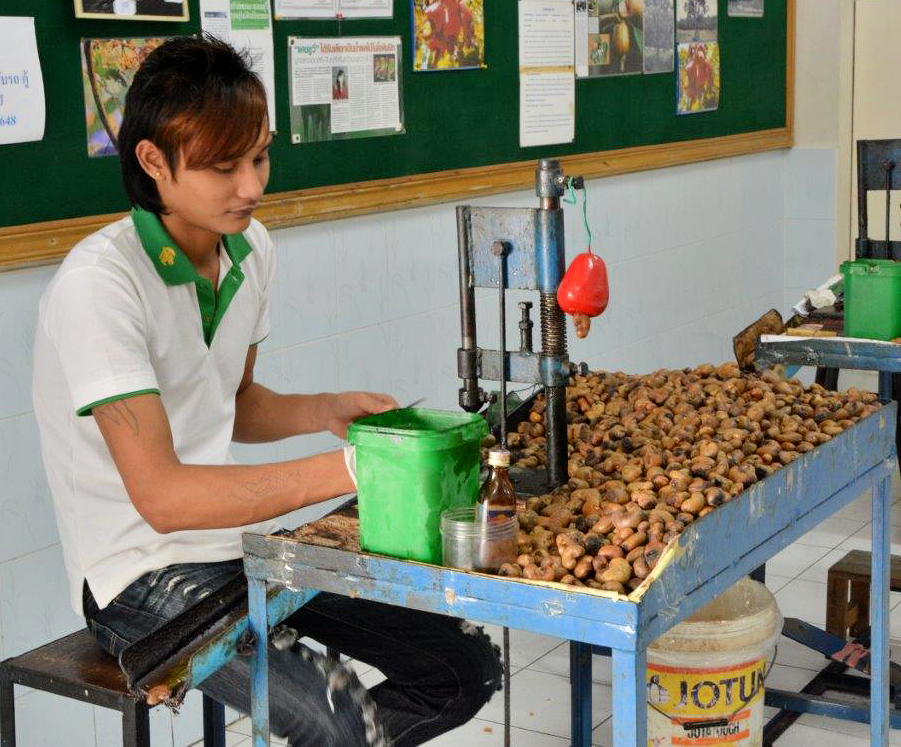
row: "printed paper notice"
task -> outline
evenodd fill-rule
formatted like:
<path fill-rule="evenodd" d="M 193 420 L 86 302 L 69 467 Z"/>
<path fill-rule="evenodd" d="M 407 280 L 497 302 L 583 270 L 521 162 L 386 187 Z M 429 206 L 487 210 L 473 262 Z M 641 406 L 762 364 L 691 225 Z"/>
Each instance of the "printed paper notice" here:
<path fill-rule="evenodd" d="M 572 142 L 574 138 L 575 106 L 574 62 L 574 16 L 572 0 L 519 0 L 520 116 L 520 146 L 525 147 Z"/>
<path fill-rule="evenodd" d="M 271 17 L 269 0 L 200 0 L 200 10 L 202 29 L 242 51 L 246 50 L 250 57 L 252 69 L 260 76 L 266 90 L 268 107 L 269 130 L 276 130 L 275 109 L 274 59 Z"/>
<path fill-rule="evenodd" d="M 0 39 L 5 40 L 0 46 L 0 144 L 8 144 L 39 140 L 43 139 L 45 124 L 45 103 L 42 76 L 36 41 L 33 17 L 0 17 Z"/>
<path fill-rule="evenodd" d="M 348 19 L 371 18 L 393 18 L 393 0 L 275 0 L 274 9 L 275 19 L 308 18 L 343 18 Z"/>
<path fill-rule="evenodd" d="M 316 38 L 289 37 L 289 72 L 291 84 L 291 139 L 294 144 L 340 139 L 390 135 L 404 132 L 400 90 L 401 37 L 362 37 Z"/>

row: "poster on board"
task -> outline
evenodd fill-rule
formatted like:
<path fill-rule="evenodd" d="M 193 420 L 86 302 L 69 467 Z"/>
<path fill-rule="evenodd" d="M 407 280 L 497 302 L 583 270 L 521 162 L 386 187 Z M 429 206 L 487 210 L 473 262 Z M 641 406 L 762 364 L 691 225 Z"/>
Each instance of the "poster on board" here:
<path fill-rule="evenodd" d="M 645 14 L 645 0 L 578 0 L 574 3 L 576 44 L 575 59 L 576 74 L 580 77 L 595 77 L 643 73 L 643 56 L 645 44 L 644 18 Z"/>
<path fill-rule="evenodd" d="M 718 40 L 718 7 L 717 0 L 676 0 L 677 13 L 676 17 L 677 43 L 698 42 L 712 42 Z"/>
<path fill-rule="evenodd" d="M 712 111 L 718 108 L 720 93 L 720 51 L 718 42 L 694 42 L 678 44 L 679 73 L 678 78 L 678 95 L 677 114 L 693 114 Z"/>
<path fill-rule="evenodd" d="M 189 20 L 188 0 L 74 0 L 76 18 L 89 18 L 109 20 L 138 20 L 185 21 Z"/>
<path fill-rule="evenodd" d="M 43 139 L 45 129 L 46 111 L 42 73 L 36 39 L 34 17 L 0 17 L 0 37 L 6 41 L 0 47 L 0 145 L 34 141 Z"/>
<path fill-rule="evenodd" d="M 273 15 L 276 20 L 291 19 L 345 19 L 349 20 L 367 18 L 391 18 L 393 14 L 393 0 L 274 0 L 274 8 Z"/>
<path fill-rule="evenodd" d="M 412 7 L 413 57 L 413 71 L 459 70 L 485 67 L 485 29 L 483 0 L 411 0 Z"/>
<path fill-rule="evenodd" d="M 90 158 L 117 155 L 117 138 L 123 115 L 126 94 L 137 71 L 144 59 L 165 40 L 161 38 L 148 38 L 81 39 L 80 46 L 87 140 L 87 151 Z"/>
<path fill-rule="evenodd" d="M 269 0 L 200 0 L 201 28 L 206 32 L 246 53 L 252 68 L 262 81 L 266 90 L 268 110 L 269 130 L 274 131 L 276 127 L 273 36 Z"/>
<path fill-rule="evenodd" d="M 404 132 L 400 88 L 400 70 L 401 38 L 395 37 L 288 38 L 290 95 L 290 128 L 292 145 L 332 140 L 392 135 Z"/>
<path fill-rule="evenodd" d="M 643 68 L 644 74 L 669 73 L 674 70 L 675 47 L 674 40 L 674 19 L 675 13 L 674 0 L 646 0 L 644 12 L 644 41 Z"/>
<path fill-rule="evenodd" d="M 762 18 L 764 15 L 764 0 L 728 0 L 728 16 L 733 17 Z"/>

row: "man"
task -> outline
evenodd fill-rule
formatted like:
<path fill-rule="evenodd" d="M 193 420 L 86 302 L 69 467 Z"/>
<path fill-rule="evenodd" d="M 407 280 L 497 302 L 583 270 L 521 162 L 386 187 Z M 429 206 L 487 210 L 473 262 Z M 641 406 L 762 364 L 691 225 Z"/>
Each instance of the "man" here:
<path fill-rule="evenodd" d="M 232 47 L 212 39 L 178 38 L 159 46 L 140 67 L 127 96 L 119 143 L 124 184 L 134 208 L 131 214 L 80 242 L 61 265 L 41 300 L 36 338 L 33 394 L 44 460 L 55 504 L 73 602 L 100 643 L 114 655 L 241 573 L 241 532 L 270 532 L 278 526 L 271 520 L 300 507 L 351 492 L 355 483 L 342 451 L 262 466 L 239 466 L 229 453 L 230 441 L 264 442 L 327 429 L 342 438 L 353 419 L 397 407 L 391 396 L 366 393 L 278 395 L 252 380 L 257 345 L 269 332 L 268 302 L 274 275 L 274 248 L 266 230 L 250 217 L 268 183 L 270 138 L 264 87 Z M 270 653 L 270 708 L 272 729 L 295 745 L 418 744 L 468 720 L 494 692 L 501 674 L 497 654 L 487 637 L 456 620 L 323 593 L 285 621 L 300 633 L 379 668 L 388 680 L 367 693 L 349 670 L 335 672 L 336 664 L 302 646 Z M 211 696 L 243 712 L 250 712 L 248 661 L 238 657 L 201 686 Z"/>

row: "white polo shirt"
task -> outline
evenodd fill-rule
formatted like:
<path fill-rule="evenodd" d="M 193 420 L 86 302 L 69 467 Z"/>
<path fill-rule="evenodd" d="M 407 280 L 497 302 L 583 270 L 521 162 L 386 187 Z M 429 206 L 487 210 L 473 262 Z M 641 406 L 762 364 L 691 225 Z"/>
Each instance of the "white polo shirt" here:
<path fill-rule="evenodd" d="M 179 531 L 160 535 L 142 518 L 133 505 L 90 410 L 95 405 L 145 392 L 159 393 L 169 419 L 175 450 L 182 463 L 216 465 L 236 463 L 230 452 L 235 412 L 235 396 L 243 374 L 248 348 L 269 333 L 268 297 L 274 273 L 274 247 L 266 229 L 254 220 L 245 233 L 222 237 L 218 290 L 199 274 L 153 214 L 137 210 L 88 237 L 72 249 L 47 287 L 40 302 L 34 354 L 33 395 L 43 458 L 55 506 L 73 606 L 81 615 L 81 589 L 86 578 L 100 609 L 142 574 L 176 563 L 218 561 L 242 557 L 242 532 L 272 532 L 279 526 L 272 521 L 239 528 Z"/>

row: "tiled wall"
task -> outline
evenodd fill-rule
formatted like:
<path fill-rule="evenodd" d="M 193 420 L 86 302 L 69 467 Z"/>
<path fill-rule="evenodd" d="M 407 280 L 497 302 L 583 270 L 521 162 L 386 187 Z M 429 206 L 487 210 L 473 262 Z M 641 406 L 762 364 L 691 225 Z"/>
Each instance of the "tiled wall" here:
<path fill-rule="evenodd" d="M 761 312 L 795 298 L 798 289 L 819 282 L 833 270 L 834 150 L 770 153 L 589 182 L 589 214 L 596 249 L 609 263 L 611 304 L 586 341 L 570 342 L 571 357 L 598 367 L 639 372 L 731 358 L 731 336 Z M 455 350 L 459 343 L 455 222 L 452 204 L 279 231 L 275 235 L 280 267 L 273 305 L 273 333 L 261 346 L 257 379 L 281 392 L 361 388 L 388 391 L 404 403 L 425 395 L 429 407 L 456 407 Z M 0 275 L 0 461 L 3 467 L 0 495 L 0 659 L 20 653 L 80 627 L 82 621 L 69 610 L 60 549 L 40 457 L 30 402 L 31 342 L 38 298 L 55 268 L 39 268 Z M 119 743 L 119 724 L 115 713 L 19 689 L 16 703 L 20 745 L 106 746 Z M 153 747 L 181 746 L 201 737 L 199 700 L 194 693 L 177 719 L 160 709 L 152 711 Z M 237 456 L 246 461 L 269 461 L 305 455 L 335 442 L 330 436 L 296 438 L 276 445 L 236 448 Z M 478 299 L 481 344 L 496 344 L 496 296 L 483 292 Z M 566 230 L 570 256 L 585 247 L 579 210 L 567 208 Z M 535 195 L 526 192 L 478 200 L 483 205 L 535 206 Z M 516 313 L 510 312 L 508 340 L 517 344 Z M 295 525 L 313 512 L 289 518 Z"/>

